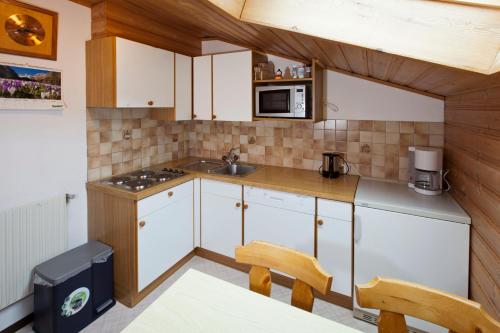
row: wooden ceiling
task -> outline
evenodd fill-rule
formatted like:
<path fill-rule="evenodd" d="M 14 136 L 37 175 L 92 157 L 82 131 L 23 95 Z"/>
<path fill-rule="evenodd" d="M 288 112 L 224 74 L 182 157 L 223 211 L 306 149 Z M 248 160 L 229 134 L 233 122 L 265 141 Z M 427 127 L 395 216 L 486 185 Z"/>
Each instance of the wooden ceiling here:
<path fill-rule="evenodd" d="M 200 40 L 206 38 L 217 39 L 268 53 L 304 61 L 318 59 L 329 69 L 437 97 L 456 95 L 464 92 L 486 87 L 500 85 L 500 73 L 488 75 L 470 72 L 408 58 L 400 56 L 293 32 L 240 21 L 206 0 L 87 0 L 75 0 L 73 1 L 92 7 L 92 32 L 94 38 L 110 35 L 116 35 L 191 55 L 201 54 Z"/>

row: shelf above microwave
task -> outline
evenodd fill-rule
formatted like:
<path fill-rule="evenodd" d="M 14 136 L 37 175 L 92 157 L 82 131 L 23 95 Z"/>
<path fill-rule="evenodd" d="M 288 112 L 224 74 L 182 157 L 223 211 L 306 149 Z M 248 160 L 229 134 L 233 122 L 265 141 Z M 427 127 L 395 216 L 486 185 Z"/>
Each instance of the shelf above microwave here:
<path fill-rule="evenodd" d="M 325 68 L 318 60 L 312 60 L 310 65 L 312 69 L 311 73 L 312 77 L 308 78 L 293 78 L 273 79 L 253 80 L 253 120 L 256 121 L 279 121 L 302 122 L 312 122 L 316 123 L 324 120 L 324 90 L 323 83 Z M 262 117 L 256 115 L 255 95 L 255 91 L 257 87 L 269 85 L 294 84 L 301 84 L 299 83 L 310 84 L 311 86 L 312 112 L 308 118 L 293 118 L 271 117 Z M 254 59 L 253 65 L 264 60 L 260 59 L 258 60 Z"/>
<path fill-rule="evenodd" d="M 254 84 L 263 83 L 275 83 L 298 82 L 310 82 L 314 79 L 310 78 L 291 78 L 287 79 L 274 79 L 258 80 L 254 80 L 253 82 Z"/>

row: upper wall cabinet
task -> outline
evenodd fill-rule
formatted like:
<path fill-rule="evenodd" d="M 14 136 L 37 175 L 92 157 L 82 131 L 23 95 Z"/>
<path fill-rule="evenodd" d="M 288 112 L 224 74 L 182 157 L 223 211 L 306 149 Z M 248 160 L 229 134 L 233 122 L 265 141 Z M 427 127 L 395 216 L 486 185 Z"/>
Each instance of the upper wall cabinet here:
<path fill-rule="evenodd" d="M 238 52 L 213 55 L 213 115 L 215 120 L 234 121 L 252 121 L 252 70 L 252 51 L 246 51 L 244 52 Z"/>
<path fill-rule="evenodd" d="M 199 120 L 212 120 L 212 55 L 193 57 L 193 118 Z"/>
<path fill-rule="evenodd" d="M 175 120 L 192 120 L 192 59 L 191 57 L 179 54 L 175 54 Z"/>
<path fill-rule="evenodd" d="M 193 114 L 195 119 L 204 120 L 208 120 L 213 119 L 223 121 L 252 121 L 252 51 L 245 51 L 229 53 L 203 56 L 194 58 L 193 65 L 194 72 L 193 75 L 194 80 L 193 85 L 193 99 L 194 103 Z"/>
<path fill-rule="evenodd" d="M 149 108 L 174 108 L 174 53 L 117 37 L 108 37 L 88 41 L 86 47 L 87 79 L 87 107 Z"/>

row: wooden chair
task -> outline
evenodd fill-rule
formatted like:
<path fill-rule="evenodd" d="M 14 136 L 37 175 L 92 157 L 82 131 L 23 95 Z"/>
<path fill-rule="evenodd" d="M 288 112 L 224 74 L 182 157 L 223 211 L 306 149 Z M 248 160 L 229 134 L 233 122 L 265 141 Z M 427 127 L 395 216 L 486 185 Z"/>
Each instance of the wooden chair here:
<path fill-rule="evenodd" d="M 450 333 L 500 333 L 500 324 L 486 313 L 479 303 L 448 293 L 413 283 L 392 279 L 377 277 L 368 283 L 361 285 L 355 285 L 357 302 L 361 307 L 379 309 L 378 328 L 378 333 L 408 333 L 404 315 L 407 315 L 427 321 L 449 329 Z"/>
<path fill-rule="evenodd" d="M 291 304 L 297 307 L 310 312 L 312 311 L 314 300 L 312 287 L 324 295 L 331 289 L 332 280 L 332 276 L 322 269 L 317 260 L 313 257 L 292 249 L 260 241 L 254 241 L 245 246 L 240 246 L 236 248 L 236 262 L 241 263 L 248 264 L 252 266 L 249 273 L 250 286 L 250 290 L 266 296 L 270 296 L 271 290 L 271 277 L 270 268 L 274 269 L 292 276 L 296 278 L 293 283 Z"/>

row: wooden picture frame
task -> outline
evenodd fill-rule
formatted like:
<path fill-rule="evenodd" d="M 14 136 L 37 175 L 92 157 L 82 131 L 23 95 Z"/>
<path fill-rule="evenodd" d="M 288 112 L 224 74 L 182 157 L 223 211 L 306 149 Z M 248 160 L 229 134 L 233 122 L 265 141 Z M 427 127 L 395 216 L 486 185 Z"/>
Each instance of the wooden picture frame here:
<path fill-rule="evenodd" d="M 57 60 L 58 13 L 42 8 L 14 0 L 0 0 L 0 53 L 4 53 L 53 60 Z M 24 26 L 29 21 L 27 28 Z M 19 30 L 13 29 L 20 26 Z M 20 32 L 24 28 L 26 29 Z"/>

